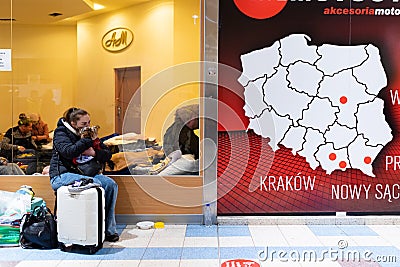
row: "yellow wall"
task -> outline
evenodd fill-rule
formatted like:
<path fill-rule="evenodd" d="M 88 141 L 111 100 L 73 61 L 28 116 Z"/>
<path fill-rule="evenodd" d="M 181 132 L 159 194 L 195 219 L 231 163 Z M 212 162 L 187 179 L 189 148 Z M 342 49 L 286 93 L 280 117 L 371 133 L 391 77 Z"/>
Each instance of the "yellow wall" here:
<path fill-rule="evenodd" d="M 175 109 L 179 106 L 189 104 L 198 103 L 200 94 L 200 65 L 199 66 L 201 48 L 200 43 L 200 33 L 201 27 L 200 16 L 200 0 L 174 0 L 174 20 L 173 37 L 174 47 L 173 62 L 174 66 L 164 71 L 166 75 L 160 74 L 155 76 L 156 80 L 160 80 L 159 83 L 163 89 L 154 97 L 145 102 L 148 104 L 152 103 L 152 106 L 146 110 L 145 132 L 146 135 L 161 138 L 167 128 L 173 121 Z M 171 76 L 170 84 L 166 83 L 163 78 L 165 76 Z M 154 86 L 147 84 L 145 86 L 145 90 L 151 91 Z M 194 20 L 193 15 L 198 15 L 198 19 Z"/>
<path fill-rule="evenodd" d="M 4 132 L 9 128 L 16 125 L 18 120 L 18 114 L 22 112 L 28 113 L 35 112 L 41 113 L 42 117 L 49 125 L 49 129 L 54 129 L 58 118 L 62 115 L 65 108 L 74 102 L 74 93 L 76 89 L 77 74 L 76 65 L 76 26 L 39 26 L 13 25 L 11 38 L 11 24 L 0 25 L 0 48 L 12 49 L 12 72 L 0 72 L 0 114 L 4 114 L 0 120 L 0 131 Z"/>
<path fill-rule="evenodd" d="M 162 134 L 162 128 L 168 115 L 181 103 L 189 98 L 198 97 L 199 93 L 199 85 L 176 89 L 165 85 L 173 83 L 174 77 L 169 76 L 159 79 L 159 73 L 175 64 L 200 59 L 200 22 L 193 23 L 192 15 L 199 12 L 199 1 L 170 0 L 172 1 L 153 1 L 120 10 L 80 21 L 77 28 L 78 36 L 78 90 L 77 105 L 84 107 L 91 112 L 92 121 L 102 126 L 102 134 L 106 135 L 114 132 L 115 85 L 114 68 L 140 66 L 142 71 L 141 75 L 142 83 L 141 94 L 142 112 L 142 133 L 147 137 L 155 137 L 160 141 Z M 111 53 L 103 49 L 101 45 L 102 36 L 111 29 L 124 26 L 134 33 L 134 41 L 130 47 L 120 53 Z"/>

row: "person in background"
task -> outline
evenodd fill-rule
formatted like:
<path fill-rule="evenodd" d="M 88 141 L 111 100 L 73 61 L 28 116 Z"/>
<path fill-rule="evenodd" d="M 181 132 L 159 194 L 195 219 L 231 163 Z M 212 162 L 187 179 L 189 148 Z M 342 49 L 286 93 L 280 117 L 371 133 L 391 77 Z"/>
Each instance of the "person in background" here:
<path fill-rule="evenodd" d="M 23 152 L 27 152 L 36 150 L 37 146 L 32 139 L 32 123 L 23 112 L 19 116 L 18 125 L 7 130 L 0 144 L 0 154 L 8 160 L 11 161 L 13 160 L 13 153 L 17 154 Z"/>
<path fill-rule="evenodd" d="M 111 159 L 112 154 L 96 135 L 92 137 L 85 137 L 79 133 L 82 128 L 90 126 L 90 117 L 87 111 L 77 108 L 70 108 L 64 113 L 63 117 L 58 120 L 57 127 L 54 132 L 52 157 L 50 163 L 50 168 L 49 173 L 51 186 L 55 192 L 59 187 L 67 185 L 84 178 L 88 179 L 92 178 L 94 183 L 98 183 L 103 187 L 105 192 L 106 234 L 105 240 L 111 242 L 115 242 L 119 240 L 119 236 L 116 229 L 115 212 L 115 208 L 118 190 L 118 185 L 114 180 L 102 174 L 98 174 L 93 177 L 89 177 L 78 173 L 76 168 L 73 168 L 74 164 L 74 159 L 82 155 L 93 157 L 101 163 L 105 163 Z"/>
<path fill-rule="evenodd" d="M 175 113 L 175 119 L 173 123 L 167 130 L 163 137 L 163 148 L 166 155 L 170 155 L 173 151 L 180 151 L 182 155 L 188 154 L 192 154 L 196 160 L 199 158 L 199 137 L 195 134 L 194 130 L 199 129 L 199 107 L 196 103 L 192 105 L 188 105 L 177 109 Z"/>
<path fill-rule="evenodd" d="M 0 157 L 0 175 L 25 175 L 25 173 L 23 171 L 17 164 L 13 163 L 9 163 L 7 159 L 3 157 Z"/>
<path fill-rule="evenodd" d="M 40 115 L 36 113 L 33 113 L 28 116 L 29 119 L 32 123 L 32 138 L 34 142 L 38 145 L 42 144 L 46 144 L 50 142 L 48 124 L 46 123 L 42 120 Z"/>
<path fill-rule="evenodd" d="M 165 160 L 154 166 L 150 169 L 149 174 L 171 175 L 197 173 L 199 170 L 199 137 L 196 135 L 195 130 L 199 129 L 199 105 L 195 104 L 191 104 L 177 109 L 175 113 L 175 119 L 173 123 L 166 131 L 163 137 L 163 148 L 166 156 Z"/>

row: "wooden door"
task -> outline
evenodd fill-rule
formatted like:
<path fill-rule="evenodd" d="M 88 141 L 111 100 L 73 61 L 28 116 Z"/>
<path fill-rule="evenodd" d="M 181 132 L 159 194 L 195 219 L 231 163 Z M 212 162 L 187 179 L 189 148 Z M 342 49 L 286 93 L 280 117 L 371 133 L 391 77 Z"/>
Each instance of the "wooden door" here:
<path fill-rule="evenodd" d="M 141 82 L 141 66 L 134 66 L 136 67 L 114 68 L 115 74 L 115 132 L 120 134 L 129 133 L 127 132 L 141 133 L 141 94 L 140 90 Z"/>

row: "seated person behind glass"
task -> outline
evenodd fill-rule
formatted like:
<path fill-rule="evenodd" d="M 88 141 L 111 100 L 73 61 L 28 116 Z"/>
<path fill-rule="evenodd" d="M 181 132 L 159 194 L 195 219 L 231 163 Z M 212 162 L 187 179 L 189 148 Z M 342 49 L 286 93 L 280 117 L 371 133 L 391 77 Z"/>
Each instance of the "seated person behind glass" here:
<path fill-rule="evenodd" d="M 19 118 L 18 125 L 7 130 L 0 144 L 0 149 L 1 147 L 0 154 L 4 157 L 8 159 L 6 160 L 12 161 L 13 154 L 30 153 L 34 153 L 34 149 L 37 149 L 37 145 L 35 143 L 32 139 L 31 133 L 32 129 L 32 122 L 28 119 L 24 113 L 20 113 Z"/>
<path fill-rule="evenodd" d="M 181 150 L 180 151 L 182 155 L 188 154 L 192 154 L 195 160 L 199 158 L 199 139 L 193 130 L 199 129 L 199 106 L 196 104 L 184 106 L 176 110 L 175 115 L 175 119 L 172 125 L 168 128 L 163 137 L 163 148 L 167 156 L 172 154 L 172 152 Z"/>
<path fill-rule="evenodd" d="M 184 106 L 176 110 L 174 123 L 167 129 L 163 137 L 163 148 L 166 156 L 165 160 L 154 166 L 150 169 L 149 174 L 171 175 L 184 174 L 190 174 L 198 173 L 199 169 L 199 138 L 194 131 L 199 128 L 199 104 L 190 105 Z"/>
<path fill-rule="evenodd" d="M 0 157 L 0 175 L 23 175 L 25 174 L 23 171 L 17 164 L 13 163 L 8 163 L 8 161 L 6 158 Z"/>
<path fill-rule="evenodd" d="M 41 145 L 46 144 L 50 142 L 48 124 L 46 123 L 42 120 L 40 115 L 36 113 L 33 113 L 29 115 L 29 119 L 32 123 L 32 136 L 33 142 L 34 140 L 37 145 Z"/>

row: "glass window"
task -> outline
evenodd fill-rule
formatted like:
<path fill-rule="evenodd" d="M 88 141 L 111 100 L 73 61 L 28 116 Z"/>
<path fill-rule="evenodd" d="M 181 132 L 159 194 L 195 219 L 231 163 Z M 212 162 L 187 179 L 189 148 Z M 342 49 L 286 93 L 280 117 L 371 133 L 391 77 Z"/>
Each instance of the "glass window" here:
<path fill-rule="evenodd" d="M 64 112 L 71 107 L 79 107 L 89 112 L 91 125 L 99 125 L 99 136 L 108 143 L 114 154 L 152 148 L 163 150 L 164 135 L 180 115 L 185 116 L 183 127 L 194 138 L 198 137 L 198 119 L 191 112 L 198 110 L 200 94 L 200 70 L 198 62 L 200 58 L 200 1 L 171 0 L 167 1 L 133 1 L 131 6 L 111 9 L 112 0 L 96 1 L 105 6 L 104 10 L 96 11 L 84 1 L 77 0 L 61 6 L 57 1 L 46 6 L 28 1 L 12 1 L 3 1 L 0 13 L 0 109 L 1 155 L 11 163 L 16 163 L 27 174 L 41 173 L 44 167 L 48 166 L 51 155 L 53 132 Z M 167 164 L 165 154 L 154 151 L 145 155 L 152 161 L 147 170 L 158 171 L 159 163 Z M 191 145 L 189 141 L 178 144 L 188 149 Z M 124 136 L 126 142 L 121 144 L 117 136 Z M 199 158 L 197 150 L 193 158 Z M 183 82 L 181 77 L 188 77 Z M 183 108 L 188 108 L 187 115 Z"/>

